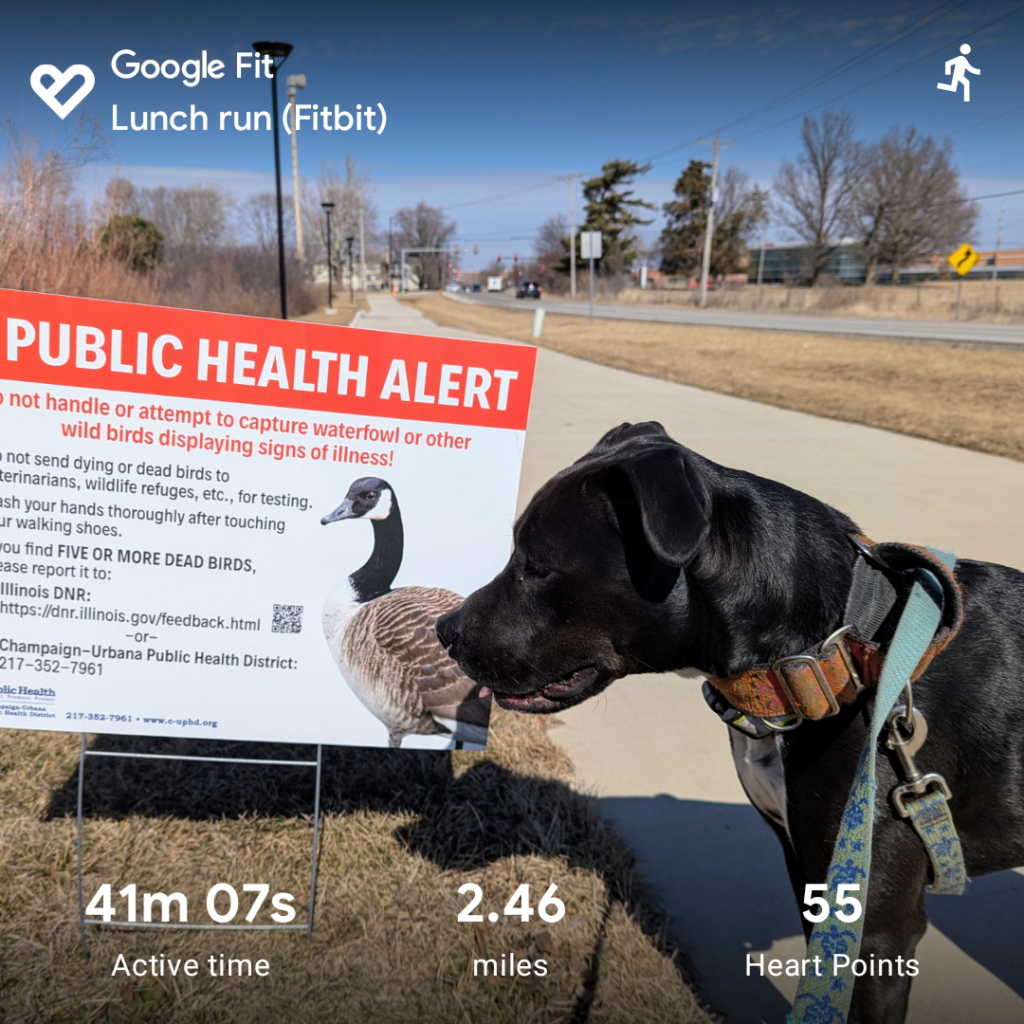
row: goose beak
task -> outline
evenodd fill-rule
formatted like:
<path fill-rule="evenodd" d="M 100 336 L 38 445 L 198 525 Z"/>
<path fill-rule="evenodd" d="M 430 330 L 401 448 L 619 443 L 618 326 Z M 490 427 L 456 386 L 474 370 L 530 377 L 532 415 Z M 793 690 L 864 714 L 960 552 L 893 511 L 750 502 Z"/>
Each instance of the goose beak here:
<path fill-rule="evenodd" d="M 353 502 L 347 498 L 332 512 L 321 519 L 321 524 L 326 525 L 334 522 L 359 517 L 353 510 Z"/>

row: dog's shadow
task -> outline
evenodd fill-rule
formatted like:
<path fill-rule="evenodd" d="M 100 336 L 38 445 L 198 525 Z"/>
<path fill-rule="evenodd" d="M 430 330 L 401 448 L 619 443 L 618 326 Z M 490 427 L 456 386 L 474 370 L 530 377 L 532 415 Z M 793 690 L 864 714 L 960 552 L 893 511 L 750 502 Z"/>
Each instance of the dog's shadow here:
<path fill-rule="evenodd" d="M 594 814 L 594 802 L 558 780 L 516 773 L 484 759 L 456 775 L 450 753 L 325 747 L 322 766 L 321 811 L 339 815 L 365 810 L 415 815 L 412 821 L 395 829 L 394 837 L 408 849 L 447 870 L 474 870 L 504 858 L 536 854 L 596 873 L 606 885 L 607 899 L 603 921 L 584 968 L 582 991 L 568 1020 L 580 1024 L 587 1020 L 600 976 L 604 929 L 613 903 L 622 903 L 633 919 L 668 955 L 665 918 L 645 896 L 630 852 L 603 818 Z M 315 773 L 309 768 L 88 756 L 84 781 L 83 808 L 86 819 L 119 818 L 132 814 L 193 820 L 310 815 L 314 807 Z M 89 749 L 110 752 L 307 761 L 315 758 L 315 746 L 97 736 Z M 63 818 L 77 813 L 78 777 L 77 767 L 51 795 L 46 817 Z M 684 955 L 672 957 L 687 983 L 692 983 Z"/>
<path fill-rule="evenodd" d="M 789 1004 L 767 979 L 745 973 L 747 952 L 769 950 L 774 943 L 803 933 L 779 842 L 752 806 L 683 800 L 662 794 L 652 798 L 606 798 L 599 801 L 599 811 L 627 831 L 643 872 L 664 881 L 651 892 L 672 920 L 671 937 L 689 950 L 693 966 L 712 1004 L 730 1021 L 783 1020 Z M 927 911 L 934 924 L 949 940 L 1024 998 L 1024 972 L 1020 967 L 1021 915 L 1024 910 L 1024 876 L 1011 870 L 972 880 L 964 897 L 927 896 Z M 802 941 L 799 951 L 766 953 L 765 959 L 803 955 Z"/>

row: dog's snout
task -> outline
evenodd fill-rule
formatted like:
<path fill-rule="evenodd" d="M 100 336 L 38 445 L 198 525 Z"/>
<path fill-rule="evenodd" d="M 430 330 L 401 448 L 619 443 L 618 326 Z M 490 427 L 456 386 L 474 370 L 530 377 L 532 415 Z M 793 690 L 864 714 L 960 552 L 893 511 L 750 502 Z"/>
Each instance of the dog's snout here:
<path fill-rule="evenodd" d="M 435 633 L 440 644 L 454 657 L 454 650 L 459 635 L 460 627 L 461 609 L 457 609 L 440 616 L 435 625 Z"/>

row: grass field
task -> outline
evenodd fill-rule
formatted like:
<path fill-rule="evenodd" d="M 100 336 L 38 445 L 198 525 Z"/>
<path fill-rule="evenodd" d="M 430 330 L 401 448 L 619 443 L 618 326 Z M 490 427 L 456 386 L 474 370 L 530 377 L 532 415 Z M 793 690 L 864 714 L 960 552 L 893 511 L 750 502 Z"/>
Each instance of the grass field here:
<path fill-rule="evenodd" d="M 191 932 L 90 929 L 91 962 L 84 964 L 79 948 L 75 870 L 75 818 L 78 736 L 9 730 L 0 733 L 0 1017 L 4 1023 L 130 1021 L 247 1024 L 342 1021 L 348 1024 L 491 1024 L 660 1022 L 708 1024 L 673 955 L 663 944 L 663 923 L 643 894 L 629 852 L 570 783 L 571 764 L 548 737 L 546 721 L 494 711 L 489 752 L 445 754 L 328 748 L 324 773 L 324 814 L 315 932 L 310 946 L 302 933 Z M 182 892 L 189 898 L 189 921 L 206 921 L 205 893 L 216 882 L 264 882 L 294 895 L 300 923 L 306 919 L 313 785 L 311 770 L 91 758 L 85 778 L 85 892 L 111 881 L 114 894 L 131 881 L 143 892 Z M 558 924 L 502 917 L 497 924 L 456 922 L 468 899 L 457 890 L 470 880 L 484 889 L 483 911 L 501 910 L 519 883 L 529 882 L 534 906 L 553 881 L 568 911 Z M 130 962 L 155 955 L 200 960 L 200 975 L 152 980 L 110 976 L 119 952 Z M 544 978 L 473 978 L 473 960 L 503 955 L 546 959 L 550 973 Z M 268 978 L 210 978 L 205 959 L 218 956 L 270 961 Z M 311 749 L 202 744 L 202 752 L 236 756 L 309 757 Z M 148 740 L 145 748 L 198 752 L 195 742 Z M 91 737 L 103 749 L 130 749 L 137 739 Z"/>
<path fill-rule="evenodd" d="M 290 318 L 299 321 L 345 326 L 349 325 L 358 312 L 370 310 L 365 292 L 354 292 L 353 301 L 350 305 L 348 290 L 344 290 L 341 294 L 335 293 L 333 297 L 334 307 L 338 312 L 332 316 L 323 312 L 327 301 L 327 286 L 317 285 L 311 288 L 317 303 L 316 309 L 309 313 Z"/>
<path fill-rule="evenodd" d="M 547 314 L 540 346 L 630 371 L 818 415 L 868 425 L 1024 461 L 1024 415 L 1020 414 L 1024 387 L 1024 350 L 849 339 L 839 336 L 628 321 L 600 320 L 592 324 L 582 317 Z M 406 298 L 435 323 L 529 342 L 534 304 L 521 312 L 454 301 L 434 293 Z"/>
<path fill-rule="evenodd" d="M 708 307 L 741 311 L 931 321 L 949 321 L 955 318 L 958 281 L 934 281 L 913 285 L 835 286 L 827 281 L 818 287 L 750 286 L 712 290 L 708 295 Z M 1024 280 L 997 281 L 969 279 L 963 282 L 960 318 L 965 321 L 1000 323 L 1024 323 Z M 628 289 L 601 301 L 619 301 L 627 304 L 692 307 L 696 300 L 696 291 Z"/>

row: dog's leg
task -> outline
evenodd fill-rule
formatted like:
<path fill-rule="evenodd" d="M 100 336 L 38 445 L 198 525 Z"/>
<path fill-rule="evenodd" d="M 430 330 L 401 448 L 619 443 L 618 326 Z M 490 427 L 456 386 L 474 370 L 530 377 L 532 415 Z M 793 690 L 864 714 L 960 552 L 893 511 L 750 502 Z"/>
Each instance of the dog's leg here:
<path fill-rule="evenodd" d="M 927 926 L 923 889 L 924 880 L 915 872 L 896 871 L 897 877 L 885 877 L 886 873 L 873 868 L 871 892 L 860 959 L 868 965 L 867 973 L 856 981 L 848 1024 L 902 1024 L 905 1018 L 913 976 L 910 972 L 918 973 L 916 966 L 910 963 Z M 880 859 L 876 856 L 872 859 L 876 865 Z"/>

